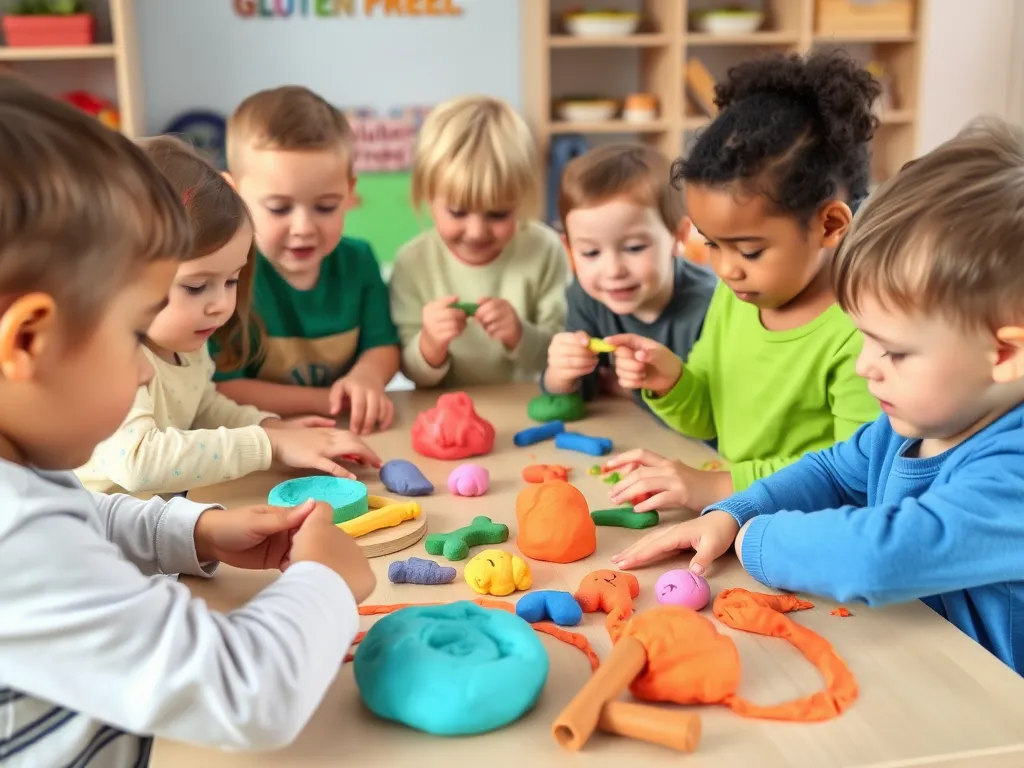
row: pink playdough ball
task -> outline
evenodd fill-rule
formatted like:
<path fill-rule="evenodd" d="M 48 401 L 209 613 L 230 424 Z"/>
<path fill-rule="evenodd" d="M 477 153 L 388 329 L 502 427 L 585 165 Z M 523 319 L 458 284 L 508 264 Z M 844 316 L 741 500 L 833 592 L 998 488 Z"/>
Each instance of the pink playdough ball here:
<path fill-rule="evenodd" d="M 485 494 L 489 487 L 489 473 L 487 469 L 475 464 L 465 464 L 457 467 L 450 473 L 447 483 L 450 493 L 461 496 L 479 496 Z"/>
<path fill-rule="evenodd" d="M 701 576 L 684 569 L 676 569 L 663 573 L 658 579 L 655 586 L 655 595 L 658 602 L 664 604 L 686 607 L 696 611 L 703 609 L 710 602 L 710 587 L 707 581 Z"/>

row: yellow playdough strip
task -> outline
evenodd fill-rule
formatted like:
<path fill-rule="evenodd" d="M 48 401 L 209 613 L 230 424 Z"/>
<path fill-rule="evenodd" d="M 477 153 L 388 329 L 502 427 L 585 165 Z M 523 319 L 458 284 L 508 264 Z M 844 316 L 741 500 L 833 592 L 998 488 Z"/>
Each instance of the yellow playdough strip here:
<path fill-rule="evenodd" d="M 340 528 L 351 536 L 357 538 L 383 528 L 397 526 L 404 522 L 418 517 L 421 513 L 421 506 L 416 502 L 396 502 L 386 498 L 370 495 L 368 501 L 371 511 L 351 520 L 337 524 Z"/>
<path fill-rule="evenodd" d="M 588 345 L 590 350 L 595 353 L 609 353 L 614 351 L 616 347 L 606 342 L 602 339 L 596 338 L 591 338 Z"/>

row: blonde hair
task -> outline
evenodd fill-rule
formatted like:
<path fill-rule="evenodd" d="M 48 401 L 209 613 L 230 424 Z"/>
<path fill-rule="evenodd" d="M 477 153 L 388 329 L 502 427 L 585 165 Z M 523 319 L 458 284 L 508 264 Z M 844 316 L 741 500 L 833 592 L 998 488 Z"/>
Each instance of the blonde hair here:
<path fill-rule="evenodd" d="M 958 135 L 906 166 L 865 201 L 833 262 L 833 283 L 838 302 L 845 311 L 856 311 L 865 295 L 904 312 L 939 313 L 962 327 L 986 326 L 993 329 L 1020 321 L 1024 308 L 1024 134 L 998 118 L 978 118 L 967 125 Z"/>
<path fill-rule="evenodd" d="M 171 186 L 135 144 L 79 110 L 45 95 L 16 76 L 0 76 L 0 300 L 8 301 L 31 292 L 44 292 L 54 299 L 74 340 L 80 340 L 93 330 L 113 297 L 139 275 L 140 270 L 153 261 L 186 257 L 191 252 L 191 232 L 182 206 Z"/>
<path fill-rule="evenodd" d="M 351 173 L 354 162 L 354 133 L 349 122 L 341 111 L 309 89 L 301 86 L 283 86 L 258 92 L 241 101 L 227 121 L 226 151 L 228 168 L 231 173 L 237 175 L 242 174 L 244 151 L 250 149 L 296 150 L 300 151 L 339 150 L 345 155 Z"/>
<path fill-rule="evenodd" d="M 560 183 L 557 206 L 563 229 L 567 233 L 566 219 L 572 210 L 599 205 L 615 198 L 624 197 L 641 206 L 657 210 L 664 225 L 672 233 L 676 232 L 685 216 L 684 195 L 671 184 L 672 162 L 653 147 L 633 144 L 611 144 L 593 150 L 572 160 L 565 168 Z"/>
<path fill-rule="evenodd" d="M 525 121 L 504 101 L 484 96 L 469 96 L 443 103 L 429 113 L 420 130 L 412 173 L 411 192 L 416 207 L 442 196 L 450 208 L 468 211 L 490 211 L 512 206 L 520 213 L 535 205 L 537 194 L 536 144 Z"/>
<path fill-rule="evenodd" d="M 162 136 L 138 141 L 141 147 L 169 181 L 183 203 L 194 237 L 193 247 L 188 259 L 202 258 L 224 247 L 244 225 L 252 226 L 249 210 L 239 195 L 218 171 L 192 148 L 176 138 Z M 226 324 L 217 330 L 213 338 L 218 349 L 217 362 L 219 369 L 227 371 L 237 370 L 252 360 L 259 345 L 263 327 L 252 311 L 252 303 L 256 250 L 253 242 L 245 265 L 239 273 L 235 312 Z"/>

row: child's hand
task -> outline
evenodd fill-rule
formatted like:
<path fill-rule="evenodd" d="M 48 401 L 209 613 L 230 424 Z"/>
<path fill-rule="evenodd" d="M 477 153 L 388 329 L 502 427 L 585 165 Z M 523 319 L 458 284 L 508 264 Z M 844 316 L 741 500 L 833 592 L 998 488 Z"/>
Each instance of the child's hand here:
<path fill-rule="evenodd" d="M 513 306 L 507 300 L 499 298 L 485 298 L 480 301 L 474 318 L 481 326 L 490 338 L 500 341 L 508 351 L 514 350 L 519 344 L 522 338 L 523 331 L 521 322 Z"/>
<path fill-rule="evenodd" d="M 450 343 L 464 332 L 467 322 L 467 316 L 464 310 L 449 305 L 458 300 L 456 296 L 446 296 L 425 305 L 422 312 L 422 327 L 420 341 L 421 352 L 428 363 L 435 367 L 439 367 L 447 356 Z"/>
<path fill-rule="evenodd" d="M 624 477 L 610 489 L 611 501 L 616 504 L 629 503 L 632 498 L 648 497 L 635 505 L 634 511 L 638 513 L 667 508 L 688 508 L 700 510 L 729 496 L 733 492 L 731 474 L 727 472 L 712 472 L 700 470 L 645 450 L 640 449 L 621 454 L 605 463 L 602 468 L 605 472 L 618 471 L 626 473 Z"/>
<path fill-rule="evenodd" d="M 725 553 L 733 543 L 739 530 L 739 526 L 731 515 L 719 510 L 713 510 L 698 518 L 686 521 L 664 529 L 656 530 L 636 542 L 621 553 L 612 557 L 613 564 L 620 569 L 626 570 L 654 562 L 683 549 L 693 549 L 694 553 L 689 565 L 689 570 L 699 575 L 703 575 L 711 563 Z"/>
<path fill-rule="evenodd" d="M 295 468 L 316 470 L 337 477 L 355 479 L 354 475 L 332 459 L 344 458 L 377 468 L 382 465 L 381 459 L 359 438 L 350 432 L 331 428 L 309 428 L 300 430 L 292 429 L 266 429 L 271 444 L 274 459 L 281 464 Z"/>
<path fill-rule="evenodd" d="M 614 357 L 616 371 L 620 386 L 627 390 L 644 389 L 651 391 L 660 398 L 673 388 L 682 374 L 683 365 L 681 359 L 665 346 L 644 337 L 633 334 L 620 334 L 606 339 L 607 342 L 616 346 Z"/>
<path fill-rule="evenodd" d="M 197 557 L 200 562 L 219 561 L 239 568 L 252 569 L 278 569 L 283 571 L 288 567 L 293 535 L 313 511 L 316 503 L 311 500 L 292 508 L 260 505 L 229 510 L 208 509 L 201 513 L 194 528 L 194 535 Z M 323 504 L 327 509 L 333 513 L 329 505 Z"/>
<path fill-rule="evenodd" d="M 313 427 L 333 427 L 337 425 L 334 419 L 321 416 L 311 415 L 286 419 L 282 419 L 274 417 L 268 418 L 263 420 L 260 425 L 266 429 L 301 429 Z"/>
<path fill-rule="evenodd" d="M 335 381 L 329 392 L 329 408 L 331 414 L 339 414 L 347 402 L 349 406 L 349 426 L 353 433 L 370 434 L 378 423 L 381 430 L 386 430 L 392 423 L 394 412 L 393 403 L 377 383 L 363 380 L 356 374 L 350 374 Z"/>
<path fill-rule="evenodd" d="M 588 348 L 590 337 L 582 331 L 562 332 L 554 335 L 548 349 L 547 366 L 545 373 L 545 388 L 552 392 L 568 392 L 573 390 L 578 380 L 594 371 L 599 361 L 598 354 Z"/>
<path fill-rule="evenodd" d="M 307 517 L 293 537 L 291 549 L 291 564 L 306 561 L 317 562 L 333 570 L 343 578 L 357 601 L 362 602 L 372 593 L 376 585 L 376 581 L 366 556 L 355 540 L 333 524 L 333 510 L 327 505 L 317 505 L 316 509 Z"/>

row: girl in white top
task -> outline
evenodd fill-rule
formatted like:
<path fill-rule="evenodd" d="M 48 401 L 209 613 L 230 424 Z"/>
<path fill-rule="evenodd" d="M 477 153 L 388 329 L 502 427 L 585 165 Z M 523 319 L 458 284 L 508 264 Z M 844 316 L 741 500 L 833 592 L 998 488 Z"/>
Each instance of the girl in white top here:
<path fill-rule="evenodd" d="M 334 420 L 313 416 L 284 421 L 273 414 L 237 404 L 218 392 L 211 380 L 215 367 L 206 344 L 213 335 L 224 352 L 217 362 L 228 370 L 242 363 L 258 345 L 260 323 L 250 312 L 253 260 L 253 229 L 245 204 L 224 178 L 191 148 L 169 136 L 141 141 L 142 146 L 179 193 L 189 215 L 195 238 L 194 258 L 180 264 L 166 304 L 149 329 L 144 349 L 156 373 L 149 384 L 139 389 L 132 408 L 119 430 L 97 447 L 89 463 L 76 472 L 88 489 L 104 493 L 163 494 L 179 493 L 269 469 L 275 461 L 280 465 L 315 470 L 341 477 L 354 476 L 337 462 L 342 459 L 380 467 L 380 458 L 356 435 L 334 428 Z"/>

